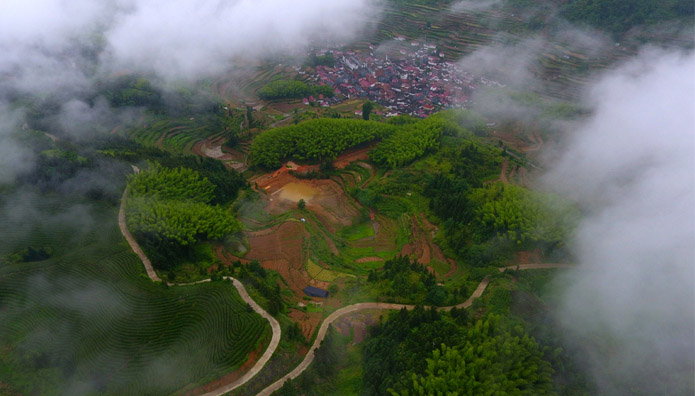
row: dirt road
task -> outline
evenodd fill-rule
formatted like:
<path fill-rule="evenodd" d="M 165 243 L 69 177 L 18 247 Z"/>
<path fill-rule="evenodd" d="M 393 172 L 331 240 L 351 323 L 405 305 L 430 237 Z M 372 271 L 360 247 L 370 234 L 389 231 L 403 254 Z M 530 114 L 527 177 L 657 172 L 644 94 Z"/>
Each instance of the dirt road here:
<path fill-rule="evenodd" d="M 257 396 L 269 396 L 274 392 L 280 389 L 287 379 L 293 379 L 299 376 L 303 371 L 307 369 L 313 360 L 316 350 L 324 339 L 330 325 L 344 315 L 362 310 L 375 309 L 384 309 L 399 310 L 404 308 L 408 310 L 414 309 L 414 305 L 384 303 L 358 303 L 339 309 L 328 316 L 322 323 L 315 340 L 309 351 L 302 362 L 293 370 L 257 394 Z M 471 306 L 474 299 L 480 298 L 490 282 L 487 276 L 480 283 L 472 295 L 465 301 L 459 305 L 438 308 L 438 310 L 445 311 L 449 311 L 454 308 L 467 308 Z M 523 265 L 500 268 L 501 272 L 507 270 L 524 270 L 571 267 L 571 265 L 565 264 L 527 264 Z"/>
<path fill-rule="evenodd" d="M 281 329 L 279 324 L 275 318 L 274 318 L 264 310 L 249 296 L 242 283 L 232 277 L 223 277 L 226 279 L 231 279 L 234 285 L 237 289 L 242 299 L 246 302 L 259 314 L 269 321 L 272 331 L 272 337 L 268 346 L 263 354 L 249 371 L 235 381 L 205 394 L 201 396 L 219 396 L 231 391 L 244 384 L 260 372 L 265 365 L 271 358 L 279 344 L 281 336 Z"/>
<path fill-rule="evenodd" d="M 118 218 L 119 227 L 121 232 L 134 252 L 138 255 L 144 266 L 148 276 L 153 282 L 161 282 L 161 280 L 155 272 L 151 263 L 131 234 L 127 228 L 125 216 L 125 202 L 127 194 L 127 187 L 122 195 Z"/>
<path fill-rule="evenodd" d="M 382 309 L 399 310 L 404 308 L 410 310 L 414 309 L 415 305 L 384 303 L 358 303 L 339 309 L 328 316 L 320 326 L 316 339 L 302 362 L 293 370 L 257 394 L 259 396 L 269 396 L 274 392 L 281 388 L 285 381 L 296 378 L 307 369 L 314 359 L 315 351 L 324 339 L 330 325 L 344 315 L 362 310 L 375 309 Z M 204 394 L 203 396 L 220 396 L 246 383 L 260 371 L 270 359 L 278 346 L 281 336 L 281 329 L 279 323 L 256 303 L 248 294 L 242 283 L 232 277 L 224 277 L 230 279 L 238 291 L 242 299 L 251 306 L 253 310 L 269 321 L 273 333 L 269 346 L 253 367 L 241 377 L 235 381 Z M 149 278 L 156 282 L 161 282 L 147 257 L 127 229 L 125 218 L 125 200 L 127 193 L 127 188 L 123 194 L 119 211 L 119 225 L 121 232 L 133 250 L 139 257 L 143 263 Z M 449 311 L 453 308 L 467 308 L 472 305 L 473 300 L 482 296 L 490 281 L 486 276 L 467 300 L 455 306 L 441 307 L 437 310 Z M 568 264 L 543 263 L 541 264 L 528 264 L 499 268 L 501 272 L 507 270 L 522 270 L 560 268 L 572 267 Z M 211 281 L 207 279 L 196 282 L 177 286 L 184 286 Z"/>
<path fill-rule="evenodd" d="M 278 346 L 281 338 L 281 329 L 279 323 L 250 297 L 242 283 L 233 277 L 226 276 L 223 278 L 231 280 L 237 290 L 243 301 L 249 304 L 253 310 L 269 321 L 271 327 L 272 333 L 271 341 L 263 354 L 256 362 L 252 368 L 234 382 L 222 386 L 214 390 L 204 394 L 203 396 L 219 396 L 231 391 L 244 384 L 261 371 L 261 370 L 270 359 Z M 148 276 L 153 282 L 162 282 L 154 270 L 151 263 L 131 234 L 126 227 L 125 212 L 124 206 L 127 193 L 127 188 L 122 196 L 118 219 L 120 229 L 131 248 L 138 256 L 142 261 Z M 197 282 L 178 285 L 179 286 L 186 286 L 211 281 L 207 279 Z M 171 283 L 167 283 L 171 286 L 177 286 Z"/>

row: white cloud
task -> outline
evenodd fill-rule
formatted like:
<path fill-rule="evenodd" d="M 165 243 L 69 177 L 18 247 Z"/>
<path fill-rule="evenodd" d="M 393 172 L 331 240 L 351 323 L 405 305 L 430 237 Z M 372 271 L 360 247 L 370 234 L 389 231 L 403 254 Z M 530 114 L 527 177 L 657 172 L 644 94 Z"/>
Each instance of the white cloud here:
<path fill-rule="evenodd" d="M 569 285 L 561 309 L 561 316 L 574 341 L 583 342 L 599 387 L 606 394 L 677 394 L 684 389 L 691 389 L 695 339 L 695 54 L 671 53 L 650 49 L 642 52 L 639 57 L 605 75 L 590 92 L 589 101 L 595 105 L 592 117 L 572 132 L 566 151 L 547 177 L 547 183 L 574 198 L 588 212 L 577 233 L 575 252 L 582 267 L 569 274 Z"/>

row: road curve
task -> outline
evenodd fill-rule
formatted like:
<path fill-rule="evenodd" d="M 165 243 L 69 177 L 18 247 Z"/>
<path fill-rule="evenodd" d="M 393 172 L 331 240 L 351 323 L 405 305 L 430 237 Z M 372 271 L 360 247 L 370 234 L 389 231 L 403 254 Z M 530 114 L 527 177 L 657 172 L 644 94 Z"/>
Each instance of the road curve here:
<path fill-rule="evenodd" d="M 230 279 L 237 290 L 243 301 L 249 304 L 254 311 L 266 319 L 270 324 L 272 331 L 271 341 L 263 354 L 256 362 L 252 368 L 234 382 L 221 386 L 201 396 L 219 396 L 231 391 L 244 384 L 256 375 L 265 365 L 271 358 L 278 346 L 281 338 L 281 329 L 279 323 L 250 297 L 242 283 L 233 277 L 225 276 L 224 279 Z M 144 266 L 148 276 L 153 282 L 162 282 L 154 270 L 151 263 L 131 234 L 126 227 L 125 212 L 125 201 L 127 194 L 127 187 L 122 196 L 118 217 L 118 221 L 120 230 L 133 251 L 138 255 Z M 210 279 L 206 279 L 200 281 L 177 285 L 180 286 L 186 286 L 210 281 Z M 175 286 L 175 284 L 167 283 L 171 286 Z"/>
<path fill-rule="evenodd" d="M 294 369 L 289 373 L 284 376 L 258 393 L 257 396 L 269 396 L 274 392 L 280 389 L 287 380 L 296 378 L 305 370 L 309 367 L 313 360 L 315 355 L 315 351 L 324 339 L 330 325 L 342 316 L 351 313 L 362 310 L 371 309 L 388 309 L 399 310 L 404 308 L 408 310 L 414 309 L 416 305 L 384 303 L 359 303 L 344 307 L 330 314 L 322 323 L 319 329 L 316 339 L 302 362 Z M 454 306 L 440 307 L 436 309 L 443 311 L 449 311 L 454 308 L 467 308 L 472 305 L 473 300 L 482 296 L 490 281 L 486 276 L 480 283 L 471 296 L 464 302 Z M 522 265 L 499 268 L 500 272 L 507 270 L 521 270 L 542 269 L 572 267 L 568 264 L 526 264 Z"/>
<path fill-rule="evenodd" d="M 362 310 L 373 309 L 386 309 L 399 310 L 404 308 L 410 310 L 414 309 L 416 305 L 369 302 L 355 304 L 344 307 L 330 314 L 321 324 L 316 339 L 302 362 L 292 371 L 261 391 L 257 396 L 268 396 L 281 388 L 285 381 L 296 378 L 307 369 L 314 359 L 315 351 L 324 339 L 330 325 L 336 320 L 344 315 Z M 250 297 L 242 283 L 233 277 L 225 276 L 224 279 L 230 279 L 238 291 L 242 299 L 251 306 L 253 310 L 269 321 L 273 333 L 268 347 L 253 367 L 241 377 L 229 384 L 220 387 L 201 396 L 220 396 L 233 390 L 247 382 L 257 374 L 271 358 L 279 344 L 281 336 L 281 329 L 279 323 Z M 148 259 L 128 230 L 126 226 L 124 205 L 127 194 L 127 188 L 122 196 L 118 217 L 120 230 L 132 249 L 139 257 L 145 267 L 148 276 L 152 281 L 161 282 Z M 486 276 L 467 300 L 454 306 L 436 308 L 441 311 L 449 311 L 454 308 L 467 308 L 471 306 L 474 300 L 482 296 L 490 281 Z M 506 270 L 523 270 L 561 268 L 571 267 L 572 264 L 542 263 L 540 264 L 525 264 L 499 268 L 500 273 Z M 182 286 L 192 285 L 211 281 L 206 279 L 200 281 L 177 285 Z M 167 284 L 174 286 L 171 282 Z"/>
<path fill-rule="evenodd" d="M 144 266 L 147 274 L 150 279 L 155 282 L 161 282 L 161 280 L 155 272 L 151 263 L 131 234 L 127 228 L 125 214 L 125 202 L 127 194 L 127 187 L 122 195 L 118 218 L 119 227 L 121 232 L 134 252 L 138 255 Z"/>
<path fill-rule="evenodd" d="M 259 314 L 269 321 L 272 329 L 272 337 L 268 346 L 263 354 L 249 371 L 235 381 L 229 384 L 220 387 L 201 396 L 219 396 L 231 391 L 244 384 L 261 371 L 261 370 L 270 359 L 278 346 L 281 338 L 281 329 L 279 323 L 250 297 L 241 282 L 232 277 L 225 276 L 224 278 L 232 280 L 233 284 L 237 289 L 242 299 L 246 302 Z"/>

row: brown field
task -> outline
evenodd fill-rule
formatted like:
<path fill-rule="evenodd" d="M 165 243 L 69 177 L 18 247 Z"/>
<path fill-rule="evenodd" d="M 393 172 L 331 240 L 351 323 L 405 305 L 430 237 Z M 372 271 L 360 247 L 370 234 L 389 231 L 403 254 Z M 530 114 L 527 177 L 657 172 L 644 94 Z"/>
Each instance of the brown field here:
<path fill-rule="evenodd" d="M 256 232 L 246 232 L 249 247 L 249 251 L 244 258 L 251 260 L 257 260 L 264 268 L 277 271 L 285 280 L 298 299 L 303 295 L 302 289 L 310 284 L 311 279 L 304 268 L 303 263 L 305 259 L 303 249 L 303 243 L 307 234 L 300 222 L 288 221 L 276 227 Z"/>
<path fill-rule="evenodd" d="M 353 221 L 359 214 L 351 199 L 345 195 L 343 190 L 335 181 L 327 179 L 307 180 L 296 178 L 289 174 L 289 167 L 286 172 L 283 168 L 271 174 L 263 176 L 256 181 L 259 190 L 268 193 L 268 202 L 267 209 L 270 214 L 281 214 L 296 208 L 299 199 L 304 199 L 306 203 L 306 208 L 314 213 L 323 225 L 331 232 L 336 232 L 337 228 L 351 225 Z"/>
<path fill-rule="evenodd" d="M 400 255 L 409 256 L 417 260 L 417 262 L 427 267 L 429 271 L 441 276 L 449 277 L 455 273 L 457 268 L 455 261 L 452 259 L 447 259 L 440 247 L 432 240 L 439 228 L 426 219 L 425 213 L 420 213 L 417 218 L 414 217 L 411 221 L 411 232 L 413 237 L 413 241 L 404 245 L 401 250 Z M 449 269 L 446 274 L 438 274 L 430 265 L 432 259 L 449 264 Z M 418 217 L 422 225 L 418 224 Z"/>
<path fill-rule="evenodd" d="M 295 322 L 299 322 L 302 332 L 302 333 L 307 340 L 311 340 L 313 333 L 320 323 L 322 318 L 322 314 L 318 312 L 304 312 L 300 310 L 292 309 L 288 316 Z"/>
<path fill-rule="evenodd" d="M 344 336 L 350 336 L 352 330 L 353 339 L 352 344 L 357 344 L 363 341 L 367 334 L 367 327 L 379 323 L 379 317 L 384 314 L 382 310 L 365 310 L 346 315 L 338 319 L 333 325 L 340 334 Z"/>

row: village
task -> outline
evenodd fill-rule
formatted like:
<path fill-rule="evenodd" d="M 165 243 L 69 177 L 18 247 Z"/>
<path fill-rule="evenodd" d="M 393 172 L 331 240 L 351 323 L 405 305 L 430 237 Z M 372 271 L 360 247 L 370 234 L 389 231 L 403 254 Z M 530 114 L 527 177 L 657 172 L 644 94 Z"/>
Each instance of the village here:
<path fill-rule="evenodd" d="M 315 75 L 309 77 L 316 83 L 333 87 L 337 96 L 333 98 L 319 98 L 319 103 L 324 106 L 337 103 L 343 99 L 361 98 L 370 100 L 384 106 L 387 110 L 386 116 L 405 114 L 422 118 L 442 109 L 467 107 L 472 93 L 481 86 L 501 86 L 501 84 L 481 77 L 477 77 L 461 69 L 455 63 L 444 61 L 444 54 L 438 51 L 436 45 L 411 42 L 409 49 L 401 49 L 391 56 L 378 50 L 375 56 L 375 46 L 370 45 L 368 54 L 355 51 L 327 50 L 319 50 L 314 53 L 318 56 L 332 55 L 335 61 L 333 66 L 319 65 L 315 66 Z M 315 98 L 305 98 L 303 103 L 308 104 Z"/>

